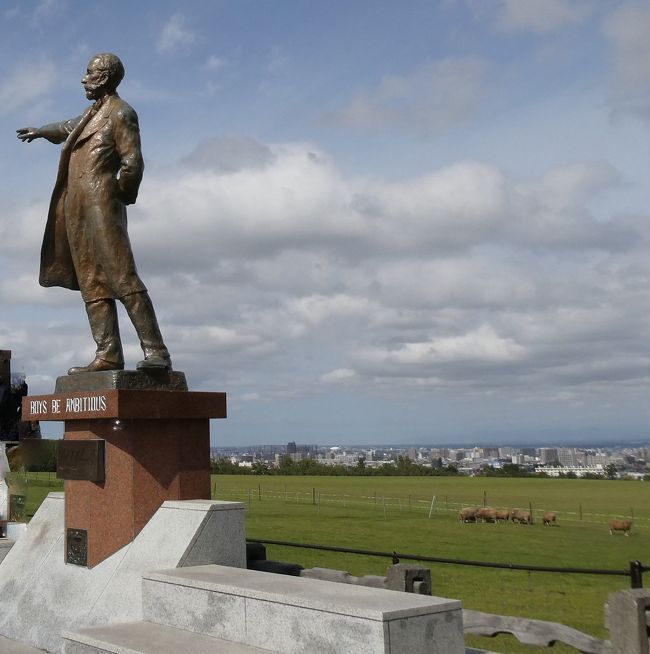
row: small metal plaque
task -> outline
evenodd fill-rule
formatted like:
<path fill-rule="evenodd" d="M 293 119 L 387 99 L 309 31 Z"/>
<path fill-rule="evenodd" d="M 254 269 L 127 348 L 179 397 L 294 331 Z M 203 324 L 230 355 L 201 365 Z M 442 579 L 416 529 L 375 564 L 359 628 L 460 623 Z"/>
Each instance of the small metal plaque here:
<path fill-rule="evenodd" d="M 57 449 L 57 478 L 67 480 L 82 480 L 102 483 L 105 479 L 105 441 L 101 439 L 89 439 L 87 440 L 63 440 L 59 442 Z"/>
<path fill-rule="evenodd" d="M 9 498 L 9 521 L 14 522 L 23 522 L 25 519 L 25 495 L 21 494 L 11 494 Z"/>
<path fill-rule="evenodd" d="M 66 563 L 74 565 L 83 566 L 87 567 L 88 554 L 87 539 L 87 530 L 67 528 L 66 537 Z"/>

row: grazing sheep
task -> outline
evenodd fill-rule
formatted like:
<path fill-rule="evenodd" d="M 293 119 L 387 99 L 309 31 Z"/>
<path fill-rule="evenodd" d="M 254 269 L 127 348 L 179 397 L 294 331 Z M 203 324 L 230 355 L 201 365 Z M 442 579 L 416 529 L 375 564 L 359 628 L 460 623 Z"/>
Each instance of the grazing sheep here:
<path fill-rule="evenodd" d="M 548 526 L 557 525 L 557 514 L 554 512 L 549 511 L 544 513 L 543 518 L 543 525 Z"/>
<path fill-rule="evenodd" d="M 496 510 L 492 508 L 488 507 L 483 507 L 478 509 L 476 516 L 477 521 L 480 520 L 483 522 L 489 522 L 496 523 Z"/>
<path fill-rule="evenodd" d="M 530 512 L 516 508 L 512 510 L 510 515 L 512 522 L 517 522 L 520 524 L 532 524 L 532 516 Z"/>
<path fill-rule="evenodd" d="M 634 522 L 630 519 L 621 520 L 613 519 L 608 522 L 609 527 L 610 535 L 613 535 L 615 531 L 623 532 L 628 537 L 633 523 Z"/>
<path fill-rule="evenodd" d="M 501 510 L 496 510 L 496 518 L 497 522 L 508 522 L 510 518 L 510 510 L 508 509 L 505 509 Z"/>
<path fill-rule="evenodd" d="M 460 523 L 476 522 L 476 516 L 478 509 L 475 507 L 467 507 L 460 510 L 458 518 Z"/>

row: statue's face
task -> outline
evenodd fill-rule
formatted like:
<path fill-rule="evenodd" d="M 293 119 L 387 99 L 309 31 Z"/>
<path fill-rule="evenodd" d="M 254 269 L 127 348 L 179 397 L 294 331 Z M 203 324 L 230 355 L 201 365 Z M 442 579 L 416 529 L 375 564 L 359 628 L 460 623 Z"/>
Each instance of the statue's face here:
<path fill-rule="evenodd" d="M 108 73 L 100 68 L 100 63 L 98 59 L 92 59 L 89 63 L 86 73 L 82 79 L 81 82 L 84 88 L 87 99 L 91 100 L 95 100 L 101 97 L 101 93 L 108 79 Z"/>

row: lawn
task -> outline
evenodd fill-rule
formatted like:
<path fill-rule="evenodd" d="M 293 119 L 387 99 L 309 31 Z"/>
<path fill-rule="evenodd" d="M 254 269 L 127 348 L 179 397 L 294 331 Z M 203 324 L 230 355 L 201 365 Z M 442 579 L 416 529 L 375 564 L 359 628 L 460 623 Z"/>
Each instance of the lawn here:
<path fill-rule="evenodd" d="M 626 570 L 633 559 L 650 565 L 650 484 L 644 482 L 556 479 L 448 478 L 404 477 L 310 477 L 220 476 L 212 476 L 213 498 L 241 501 L 246 505 L 247 537 L 460 559 L 565 567 L 583 567 Z M 461 599 L 465 608 L 561 622 L 597 637 L 607 637 L 603 624 L 603 605 L 609 593 L 629 587 L 628 577 L 527 572 L 431 563 L 433 594 Z M 346 570 L 356 575 L 385 574 L 389 559 L 269 545 L 267 558 L 299 563 L 305 567 L 327 567 Z M 510 524 L 460 524 L 457 519 L 459 507 L 484 504 L 496 507 L 532 507 L 536 520 L 532 526 Z M 61 489 L 61 484 L 46 473 L 31 474 L 27 488 L 27 513 L 32 514 L 48 492 Z M 496 639 L 467 638 L 468 644 L 507 653 L 545 651 L 516 643 L 512 638 L 501 636 Z M 606 525 L 608 518 L 634 516 L 632 536 L 610 535 Z M 543 527 L 540 518 L 544 510 L 557 511 L 560 523 L 555 527 Z M 556 645 L 553 652 L 576 652 L 572 648 Z"/>
<path fill-rule="evenodd" d="M 450 558 L 564 567 L 628 569 L 630 560 L 639 560 L 650 565 L 650 483 L 596 480 L 390 477 L 373 478 L 213 476 L 213 497 L 245 502 L 248 537 Z M 433 594 L 461 599 L 466 608 L 561 622 L 603 639 L 607 634 L 603 625 L 603 605 L 609 593 L 630 586 L 626 577 L 524 572 L 441 564 L 424 564 L 432 570 Z M 385 559 L 276 546 L 268 546 L 268 558 L 299 563 L 306 567 L 320 566 L 344 569 L 356 575 L 383 574 L 390 561 Z M 461 506 L 482 505 L 484 498 L 489 506 L 533 508 L 537 523 L 531 526 L 510 524 L 460 524 L 456 515 Z M 503 652 L 531 652 L 537 649 L 515 643 L 509 636 L 492 639 L 468 639 L 468 643 Z M 635 524 L 631 537 L 609 535 L 606 523 L 610 517 L 634 515 Z M 540 516 L 547 509 L 559 513 L 558 527 L 542 527 Z M 572 648 L 555 646 L 554 652 L 575 652 Z"/>

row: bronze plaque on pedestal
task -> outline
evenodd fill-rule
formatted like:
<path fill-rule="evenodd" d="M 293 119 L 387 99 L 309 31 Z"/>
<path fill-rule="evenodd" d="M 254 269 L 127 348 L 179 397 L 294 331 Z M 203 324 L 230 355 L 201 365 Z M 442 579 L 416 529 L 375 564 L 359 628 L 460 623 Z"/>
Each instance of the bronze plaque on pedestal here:
<path fill-rule="evenodd" d="M 63 440 L 59 442 L 57 449 L 57 478 L 67 480 L 80 480 L 103 483 L 105 479 L 105 441 L 101 439 L 88 439 L 86 440 Z"/>
<path fill-rule="evenodd" d="M 88 556 L 87 535 L 87 531 L 82 529 L 74 529 L 68 528 L 66 535 L 66 563 L 74 565 L 87 566 Z"/>

